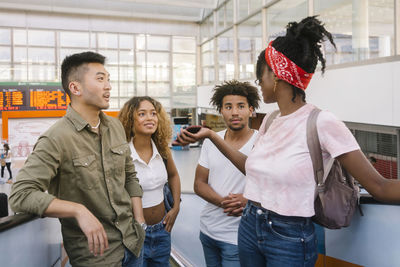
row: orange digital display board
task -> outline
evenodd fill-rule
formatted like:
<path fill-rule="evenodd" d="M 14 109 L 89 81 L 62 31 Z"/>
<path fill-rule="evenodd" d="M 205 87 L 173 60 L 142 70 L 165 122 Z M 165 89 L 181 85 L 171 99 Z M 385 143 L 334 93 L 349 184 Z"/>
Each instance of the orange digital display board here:
<path fill-rule="evenodd" d="M 33 84 L 21 83 L 17 83 L 15 84 L 0 84 L 0 111 L 41 110 L 60 110 L 67 109 L 70 100 L 59 84 L 53 84 L 55 85 L 32 83 Z"/>

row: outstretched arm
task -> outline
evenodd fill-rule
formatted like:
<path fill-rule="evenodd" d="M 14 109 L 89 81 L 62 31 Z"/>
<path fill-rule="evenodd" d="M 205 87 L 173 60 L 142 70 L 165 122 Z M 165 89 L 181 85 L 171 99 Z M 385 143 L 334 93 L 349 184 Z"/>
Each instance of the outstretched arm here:
<path fill-rule="evenodd" d="M 185 145 L 191 143 L 193 143 L 197 141 L 205 138 L 209 138 L 225 157 L 226 157 L 244 174 L 246 174 L 245 169 L 245 163 L 247 159 L 247 156 L 237 150 L 234 149 L 230 146 L 220 137 L 219 137 L 217 133 L 207 128 L 203 127 L 197 134 L 193 134 L 185 130 L 181 130 L 181 132 L 178 136 L 178 140 L 181 144 Z"/>
<path fill-rule="evenodd" d="M 359 181 L 362 186 L 375 198 L 379 201 L 400 203 L 400 180 L 387 179 L 380 175 L 360 150 L 349 152 L 336 157 L 343 166 L 355 179 Z"/>

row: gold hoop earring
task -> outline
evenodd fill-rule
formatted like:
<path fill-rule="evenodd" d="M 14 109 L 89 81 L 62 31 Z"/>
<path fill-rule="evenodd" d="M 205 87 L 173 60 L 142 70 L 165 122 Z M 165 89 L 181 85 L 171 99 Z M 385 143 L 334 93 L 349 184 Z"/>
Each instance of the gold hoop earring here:
<path fill-rule="evenodd" d="M 275 79 L 274 84 L 274 88 L 273 89 L 274 93 L 275 93 L 277 85 L 279 80 Z"/>

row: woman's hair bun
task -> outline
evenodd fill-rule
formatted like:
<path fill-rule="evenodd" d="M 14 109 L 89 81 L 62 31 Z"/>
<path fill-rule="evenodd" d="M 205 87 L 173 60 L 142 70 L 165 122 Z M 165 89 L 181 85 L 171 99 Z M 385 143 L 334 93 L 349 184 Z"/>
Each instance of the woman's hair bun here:
<path fill-rule="evenodd" d="M 312 16 L 305 18 L 298 23 L 296 22 L 290 22 L 287 26 L 287 32 L 286 37 L 300 41 L 307 40 L 311 46 L 316 45 L 321 42 L 324 41 L 325 37 L 329 39 L 334 45 L 331 34 L 327 31 L 321 21 L 316 18 L 318 16 Z"/>

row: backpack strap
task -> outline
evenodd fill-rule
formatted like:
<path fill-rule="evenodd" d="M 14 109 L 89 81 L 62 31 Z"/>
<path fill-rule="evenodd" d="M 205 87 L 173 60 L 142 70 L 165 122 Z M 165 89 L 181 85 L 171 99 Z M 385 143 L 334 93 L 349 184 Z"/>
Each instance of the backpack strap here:
<path fill-rule="evenodd" d="M 273 121 L 277 116 L 280 112 L 280 110 L 276 110 L 272 112 L 268 118 L 266 122 L 263 134 L 265 134 L 272 123 Z"/>
<path fill-rule="evenodd" d="M 322 151 L 320 145 L 318 133 L 317 128 L 317 119 L 319 114 L 321 110 L 315 107 L 311 112 L 308 118 L 307 123 L 307 144 L 309 149 L 310 155 L 312 161 L 314 173 L 314 177 L 317 185 L 318 190 L 319 185 L 323 185 L 324 173 L 322 154 Z"/>

